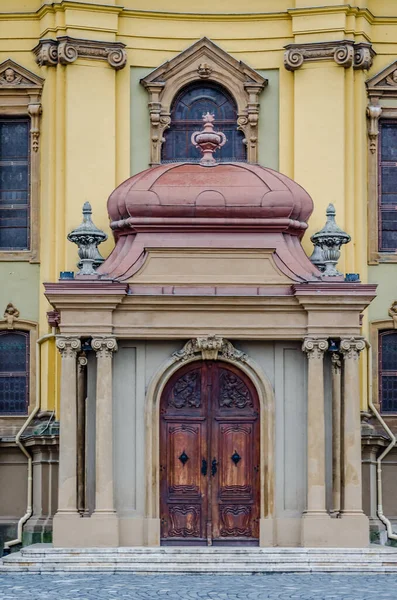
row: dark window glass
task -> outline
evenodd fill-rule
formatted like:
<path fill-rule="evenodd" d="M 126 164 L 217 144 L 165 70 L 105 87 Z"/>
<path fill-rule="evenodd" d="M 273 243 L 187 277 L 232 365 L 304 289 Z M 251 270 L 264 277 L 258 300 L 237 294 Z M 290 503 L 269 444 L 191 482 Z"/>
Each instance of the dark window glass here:
<path fill-rule="evenodd" d="M 209 83 L 204 84 L 200 82 L 189 86 L 183 89 L 174 100 L 171 110 L 171 126 L 165 133 L 165 141 L 162 148 L 162 162 L 185 161 L 198 161 L 202 156 L 200 152 L 191 142 L 191 134 L 204 128 L 202 118 L 205 113 L 209 112 L 215 115 L 215 129 L 224 132 L 227 138 L 227 143 L 213 156 L 220 161 L 246 161 L 246 148 L 243 141 L 244 137 L 243 133 L 237 130 L 237 107 L 235 101 L 225 89 L 219 86 Z"/>
<path fill-rule="evenodd" d="M 393 331 L 386 331 L 379 334 L 379 397 L 382 412 L 389 413 L 397 413 L 397 332 Z"/>
<path fill-rule="evenodd" d="M 29 387 L 29 333 L 14 331 L 12 332 L 4 331 L 0 333 L 0 414 L 26 414 L 28 409 Z"/>
<path fill-rule="evenodd" d="M 29 138 L 30 124 L 29 119 L 19 118 L 21 119 L 0 119 L 0 250 L 27 250 L 30 245 L 29 200 L 30 174 Z"/>

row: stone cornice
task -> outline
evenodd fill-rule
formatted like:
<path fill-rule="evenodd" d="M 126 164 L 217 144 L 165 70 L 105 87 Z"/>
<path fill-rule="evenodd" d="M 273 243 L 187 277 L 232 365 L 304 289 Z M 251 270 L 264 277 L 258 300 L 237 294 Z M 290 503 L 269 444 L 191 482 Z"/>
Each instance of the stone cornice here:
<path fill-rule="evenodd" d="M 284 61 L 284 65 L 287 70 L 294 71 L 298 69 L 306 62 L 310 62 L 322 60 L 333 60 L 339 65 L 345 68 L 354 67 L 354 69 L 370 69 L 375 52 L 372 48 L 371 44 L 365 42 L 357 43 L 351 40 L 340 40 L 338 41 L 305 43 L 299 44 L 300 43 L 289 44 L 285 46 Z"/>
<path fill-rule="evenodd" d="M 60 36 L 56 40 L 50 39 L 43 39 L 32 49 L 36 57 L 36 62 L 41 66 L 57 66 L 58 63 L 65 65 L 71 64 L 79 58 L 82 58 L 107 61 L 110 66 L 116 70 L 119 70 L 125 67 L 127 60 L 127 55 L 125 49 L 125 44 L 118 42 L 110 42 L 72 38 L 68 36 Z"/>

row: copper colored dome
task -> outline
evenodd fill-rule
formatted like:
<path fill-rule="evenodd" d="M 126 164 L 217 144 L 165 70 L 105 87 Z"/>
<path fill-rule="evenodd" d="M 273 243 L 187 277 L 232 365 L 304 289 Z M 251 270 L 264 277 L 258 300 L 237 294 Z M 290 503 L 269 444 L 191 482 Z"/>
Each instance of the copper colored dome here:
<path fill-rule="evenodd" d="M 242 163 L 220 163 L 210 167 L 192 163 L 173 163 L 158 166 L 144 171 L 128 179 L 115 189 L 108 199 L 108 210 L 113 229 L 122 229 L 127 226 L 133 227 L 135 219 L 152 218 L 171 219 L 175 218 L 190 219 L 210 218 L 215 219 L 264 219 L 297 221 L 294 228 L 306 230 L 305 224 L 313 211 L 313 202 L 308 193 L 294 181 L 274 170 L 257 165 Z"/>

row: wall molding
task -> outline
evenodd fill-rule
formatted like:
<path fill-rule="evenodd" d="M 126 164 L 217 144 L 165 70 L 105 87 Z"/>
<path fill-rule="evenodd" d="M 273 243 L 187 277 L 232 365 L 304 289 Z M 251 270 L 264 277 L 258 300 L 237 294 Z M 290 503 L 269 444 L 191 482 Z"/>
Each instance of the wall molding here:
<path fill-rule="evenodd" d="M 127 60 L 127 55 L 125 49 L 126 45 L 120 42 L 107 42 L 103 41 L 74 38 L 67 36 L 62 36 L 55 39 L 43 39 L 32 49 L 36 57 L 36 61 L 39 66 L 56 67 L 58 64 L 67 65 L 74 63 L 78 58 L 82 58 L 107 61 L 110 67 L 119 70 L 125 67 Z"/>
<path fill-rule="evenodd" d="M 284 61 L 284 65 L 287 70 L 292 71 L 298 70 L 306 62 L 310 62 L 322 60 L 333 60 L 336 64 L 345 68 L 364 69 L 369 69 L 372 65 L 373 59 L 375 52 L 370 43 L 364 42 L 356 43 L 351 40 L 342 40 L 338 41 L 305 43 L 301 44 L 297 43 L 289 44 L 285 46 Z"/>

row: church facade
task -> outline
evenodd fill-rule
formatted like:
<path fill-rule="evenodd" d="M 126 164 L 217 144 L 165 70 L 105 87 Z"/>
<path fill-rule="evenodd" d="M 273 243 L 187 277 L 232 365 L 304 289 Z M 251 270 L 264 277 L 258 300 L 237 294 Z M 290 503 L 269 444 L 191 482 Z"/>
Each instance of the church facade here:
<path fill-rule="evenodd" d="M 7 552 L 23 544 L 50 540 L 58 547 L 193 545 L 345 547 L 366 547 L 371 540 L 389 544 L 394 537 L 397 388 L 397 296 L 394 285 L 397 242 L 395 174 L 397 150 L 397 10 L 389 0 L 359 2 L 357 6 L 324 1 L 320 8 L 302 0 L 218 4 L 216 9 L 205 0 L 191 13 L 179 2 L 82 2 L 63 0 L 49 4 L 14 0 L 2 7 L 0 50 L 0 300 L 4 314 L 0 324 L 0 540 Z"/>

